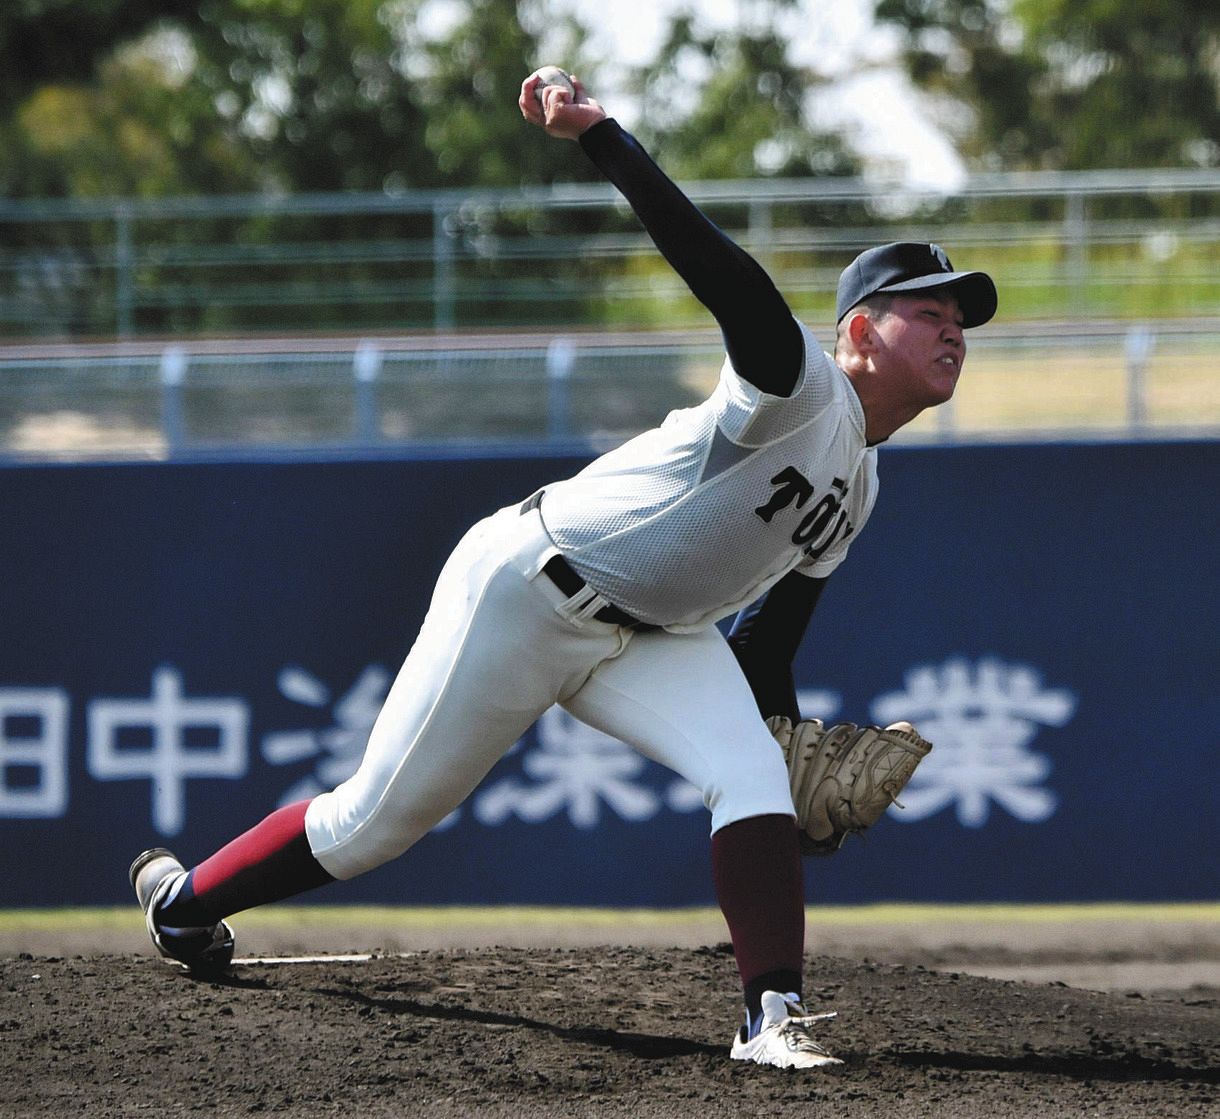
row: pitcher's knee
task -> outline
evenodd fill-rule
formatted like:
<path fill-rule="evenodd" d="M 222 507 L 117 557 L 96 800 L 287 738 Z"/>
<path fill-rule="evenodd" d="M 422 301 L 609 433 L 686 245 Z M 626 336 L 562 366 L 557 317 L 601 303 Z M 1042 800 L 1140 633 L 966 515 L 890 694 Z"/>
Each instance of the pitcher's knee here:
<path fill-rule="evenodd" d="M 773 815 L 795 816 L 786 770 L 781 758 L 778 766 L 766 765 L 744 777 L 704 790 L 705 801 L 712 813 L 712 833 L 739 820 L 758 816 Z"/>
<path fill-rule="evenodd" d="M 314 799 L 306 815 L 306 831 L 312 853 L 322 867 L 335 878 L 342 880 L 353 878 L 394 859 L 404 853 L 429 831 L 435 822 L 421 819 L 413 814 L 388 810 L 383 806 L 366 814 L 353 812 L 337 789 Z"/>

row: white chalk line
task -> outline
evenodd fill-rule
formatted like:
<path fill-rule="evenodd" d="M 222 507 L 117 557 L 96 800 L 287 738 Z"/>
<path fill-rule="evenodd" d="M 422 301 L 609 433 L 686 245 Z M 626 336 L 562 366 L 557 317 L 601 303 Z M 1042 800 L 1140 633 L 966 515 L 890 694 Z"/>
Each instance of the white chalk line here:
<path fill-rule="evenodd" d="M 358 953 L 356 954 L 326 954 L 306 956 L 273 956 L 236 958 L 231 962 L 235 965 L 319 964 L 367 962 L 374 959 L 387 958 L 405 958 L 417 953 Z"/>

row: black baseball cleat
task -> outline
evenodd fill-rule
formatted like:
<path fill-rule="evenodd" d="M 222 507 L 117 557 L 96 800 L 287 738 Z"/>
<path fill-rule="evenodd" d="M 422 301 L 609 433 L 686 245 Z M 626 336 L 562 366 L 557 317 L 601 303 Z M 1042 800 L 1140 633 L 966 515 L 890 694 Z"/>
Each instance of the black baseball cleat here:
<path fill-rule="evenodd" d="M 194 975 L 203 977 L 219 975 L 230 966 L 234 954 L 235 940 L 232 928 L 223 920 L 213 926 L 169 931 L 160 928 L 155 915 L 157 908 L 185 871 L 180 861 L 169 851 L 163 848 L 154 848 L 144 852 L 135 859 L 129 870 L 129 879 L 146 919 L 146 925 L 154 947 L 163 958 L 183 965 Z"/>

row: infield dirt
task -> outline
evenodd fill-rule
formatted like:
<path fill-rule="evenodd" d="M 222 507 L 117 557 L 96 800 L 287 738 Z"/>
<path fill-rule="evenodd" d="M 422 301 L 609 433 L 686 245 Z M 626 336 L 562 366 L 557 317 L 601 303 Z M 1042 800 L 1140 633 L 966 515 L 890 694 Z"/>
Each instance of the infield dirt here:
<path fill-rule="evenodd" d="M 731 1062 L 726 1054 L 739 1013 L 734 963 L 727 944 L 536 947 L 471 944 L 312 962 L 241 963 L 220 982 L 194 981 L 147 954 L 6 954 L 0 960 L 0 1116 L 248 1115 L 267 1112 L 285 1116 L 634 1116 L 754 1116 L 800 1112 L 846 1118 L 880 1115 L 1002 1119 L 1045 1115 L 1197 1118 L 1220 1116 L 1220 989 L 1209 981 L 1216 959 L 1213 927 L 1202 928 L 1124 977 L 1147 981 L 1124 989 L 1100 990 L 966 973 L 972 946 L 960 942 L 947 955 L 899 936 L 894 961 L 810 955 L 806 996 L 812 1010 L 840 1012 L 825 1028 L 824 1043 L 847 1063 L 830 1071 L 778 1070 Z M 1099 925 L 1059 955 L 1065 975 L 1096 960 L 1138 964 L 1137 939 L 1117 926 Z M 1049 945 L 1018 930 L 1002 959 L 983 965 L 976 945 L 974 970 L 1053 966 Z M 1193 953 L 1206 982 L 1158 989 L 1158 970 Z"/>

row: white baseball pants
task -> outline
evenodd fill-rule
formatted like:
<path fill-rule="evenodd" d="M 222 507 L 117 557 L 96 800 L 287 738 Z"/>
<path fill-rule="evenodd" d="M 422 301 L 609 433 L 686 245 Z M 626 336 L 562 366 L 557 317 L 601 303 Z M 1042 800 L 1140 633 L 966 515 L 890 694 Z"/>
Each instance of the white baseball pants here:
<path fill-rule="evenodd" d="M 637 632 L 590 618 L 587 596 L 566 597 L 540 569 L 555 552 L 536 509 L 522 515 L 515 505 L 480 521 L 462 538 L 442 570 L 426 618 L 380 712 L 358 771 L 332 792 L 317 796 L 306 810 L 305 826 L 311 852 L 333 877 L 347 880 L 399 856 L 470 795 L 494 764 L 546 709 L 558 702 L 578 719 L 625 742 L 700 788 L 715 831 L 737 820 L 765 814 L 794 814 L 782 754 L 760 718 L 750 690 L 726 642 L 714 628 L 688 634 Z"/>

